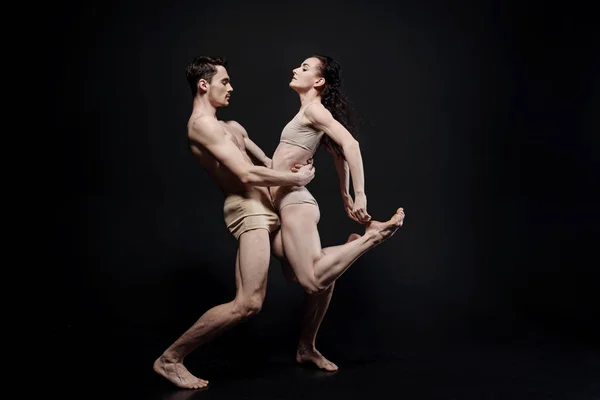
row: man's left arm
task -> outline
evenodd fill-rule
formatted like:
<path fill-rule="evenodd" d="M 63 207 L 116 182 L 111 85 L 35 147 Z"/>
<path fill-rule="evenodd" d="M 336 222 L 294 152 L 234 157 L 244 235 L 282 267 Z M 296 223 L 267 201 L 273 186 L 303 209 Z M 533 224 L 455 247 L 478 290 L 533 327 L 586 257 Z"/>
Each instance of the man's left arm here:
<path fill-rule="evenodd" d="M 246 147 L 247 152 L 259 162 L 269 168 L 272 168 L 272 160 L 268 157 L 266 155 L 259 146 L 250 139 L 248 133 L 242 125 L 235 121 L 228 121 L 228 124 L 234 127 L 240 131 L 244 139 L 245 149 Z"/>

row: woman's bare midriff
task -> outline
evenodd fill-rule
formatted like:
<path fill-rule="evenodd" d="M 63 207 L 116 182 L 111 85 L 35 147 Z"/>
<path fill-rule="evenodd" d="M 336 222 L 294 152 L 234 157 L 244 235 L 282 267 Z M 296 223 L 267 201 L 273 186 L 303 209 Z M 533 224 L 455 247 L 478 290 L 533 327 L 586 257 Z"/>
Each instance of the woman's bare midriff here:
<path fill-rule="evenodd" d="M 280 142 L 273 155 L 272 160 L 272 169 L 279 171 L 290 171 L 292 167 L 298 164 L 304 165 L 308 163 L 313 156 L 311 152 L 300 147 L 286 143 Z M 270 187 L 271 196 L 276 200 L 280 186 Z"/>

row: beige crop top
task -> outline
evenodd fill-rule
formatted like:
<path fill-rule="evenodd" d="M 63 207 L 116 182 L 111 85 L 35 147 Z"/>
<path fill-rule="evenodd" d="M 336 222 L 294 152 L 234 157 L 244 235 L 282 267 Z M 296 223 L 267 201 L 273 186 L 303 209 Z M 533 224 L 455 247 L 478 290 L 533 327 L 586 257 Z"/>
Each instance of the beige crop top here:
<path fill-rule="evenodd" d="M 302 108 L 283 129 L 280 140 L 281 142 L 297 146 L 309 151 L 314 154 L 319 146 L 321 138 L 324 133 L 323 131 L 318 131 L 309 126 L 303 124 L 302 119 L 305 110 L 311 105 L 316 103 L 310 103 L 310 104 Z"/>

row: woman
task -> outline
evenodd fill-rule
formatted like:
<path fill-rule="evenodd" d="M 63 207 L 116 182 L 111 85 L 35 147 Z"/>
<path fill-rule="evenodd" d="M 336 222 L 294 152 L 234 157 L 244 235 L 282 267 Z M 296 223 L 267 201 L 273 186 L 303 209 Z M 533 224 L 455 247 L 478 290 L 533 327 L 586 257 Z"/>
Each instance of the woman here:
<path fill-rule="evenodd" d="M 285 256 L 299 284 L 309 293 L 320 293 L 326 289 L 363 253 L 391 236 L 402 224 L 404 214 L 400 207 L 388 222 L 373 222 L 367 211 L 367 200 L 364 185 L 363 163 L 358 142 L 351 133 L 353 126 L 346 99 L 341 89 L 340 65 L 328 56 L 317 55 L 307 59 L 297 68 L 293 70 L 293 76 L 289 86 L 299 94 L 301 109 L 283 129 L 280 142 L 274 153 L 271 163 L 274 170 L 288 171 L 311 161 L 320 143 L 333 155 L 340 182 L 341 192 L 347 214 L 357 222 L 367 224 L 365 235 L 352 234 L 346 244 L 322 249 L 317 227 L 320 217 L 318 203 L 305 187 L 270 187 L 272 199 L 281 219 L 281 230 L 274 239 L 273 250 L 280 260 Z M 354 199 L 349 195 L 349 172 L 351 176 L 354 192 Z"/>
<path fill-rule="evenodd" d="M 329 305 L 336 279 L 362 254 L 393 235 L 403 222 L 404 213 L 401 207 L 388 222 L 372 221 L 367 209 L 362 159 L 358 143 L 352 134 L 354 128 L 345 97 L 341 90 L 340 65 L 330 57 L 317 55 L 306 59 L 301 66 L 293 70 L 293 77 L 289 85 L 300 97 L 301 107 L 299 111 L 283 130 L 280 142 L 271 160 L 253 143 L 247 138 L 247 148 L 256 159 L 273 168 L 282 171 L 295 170 L 311 161 L 317 149 L 322 143 L 333 156 L 339 178 L 341 192 L 347 214 L 355 221 L 368 224 L 363 235 L 351 234 L 346 244 L 322 249 L 317 227 L 320 217 L 319 207 L 315 199 L 305 187 L 270 187 L 271 198 L 281 218 L 281 228 L 273 239 L 272 251 L 281 262 L 286 277 L 299 283 L 308 294 L 304 303 L 304 313 L 296 360 L 301 363 L 310 362 L 325 370 L 336 371 L 338 367 L 322 355 L 314 346 L 317 332 Z M 349 172 L 353 182 L 354 200 L 349 192 Z"/>

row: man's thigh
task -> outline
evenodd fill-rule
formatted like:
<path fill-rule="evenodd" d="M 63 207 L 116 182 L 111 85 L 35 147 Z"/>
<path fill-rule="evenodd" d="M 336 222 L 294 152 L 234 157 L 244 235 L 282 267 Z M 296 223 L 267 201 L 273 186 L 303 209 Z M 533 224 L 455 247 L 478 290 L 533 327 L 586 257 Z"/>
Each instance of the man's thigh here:
<path fill-rule="evenodd" d="M 267 278 L 270 259 L 270 235 L 268 230 L 259 228 L 250 230 L 245 232 L 239 237 L 238 246 L 238 256 L 236 272 L 238 276 L 238 289 L 249 294 L 260 292 L 264 293 L 266 289 Z"/>

